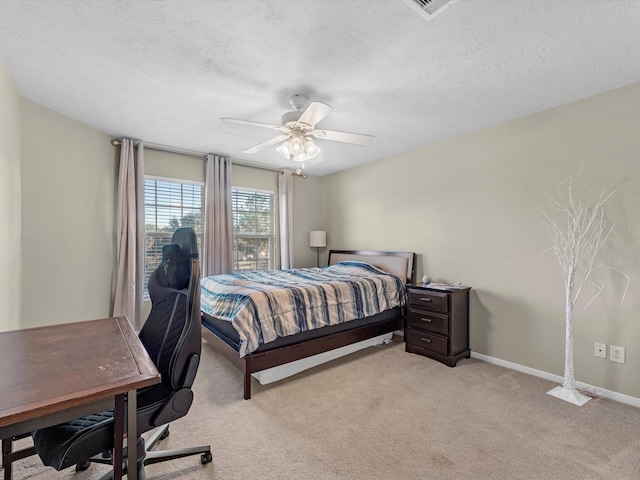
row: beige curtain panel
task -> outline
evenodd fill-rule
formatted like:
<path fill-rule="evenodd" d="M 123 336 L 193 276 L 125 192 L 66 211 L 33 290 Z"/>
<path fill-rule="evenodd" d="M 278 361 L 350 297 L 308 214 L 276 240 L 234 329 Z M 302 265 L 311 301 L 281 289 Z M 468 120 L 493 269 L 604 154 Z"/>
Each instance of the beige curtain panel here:
<path fill-rule="evenodd" d="M 119 171 L 116 228 L 117 268 L 116 287 L 113 311 L 113 316 L 126 316 L 137 331 L 143 324 L 142 312 L 144 285 L 144 175 L 143 146 L 141 142 L 136 146 L 132 140 L 122 139 Z"/>
<path fill-rule="evenodd" d="M 233 272 L 233 228 L 232 205 L 232 192 L 231 175 L 232 163 L 231 159 L 209 154 L 207 158 L 206 169 L 206 194 L 205 253 L 204 275 L 209 276 Z"/>
<path fill-rule="evenodd" d="M 292 171 L 288 169 L 283 169 L 279 175 L 279 204 L 281 263 L 281 269 L 287 269 L 293 268 L 293 178 Z"/>

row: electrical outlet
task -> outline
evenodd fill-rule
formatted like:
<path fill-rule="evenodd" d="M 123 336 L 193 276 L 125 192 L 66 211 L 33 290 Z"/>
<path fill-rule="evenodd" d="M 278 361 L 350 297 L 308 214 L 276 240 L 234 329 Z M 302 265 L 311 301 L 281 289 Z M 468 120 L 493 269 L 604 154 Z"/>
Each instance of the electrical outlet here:
<path fill-rule="evenodd" d="M 594 345 L 594 356 L 596 357 L 603 358 L 607 359 L 607 345 L 603 343 L 595 342 Z"/>
<path fill-rule="evenodd" d="M 624 364 L 625 362 L 625 349 L 626 348 L 612 345 L 610 347 L 610 355 L 609 359 L 614 362 L 620 363 Z"/>

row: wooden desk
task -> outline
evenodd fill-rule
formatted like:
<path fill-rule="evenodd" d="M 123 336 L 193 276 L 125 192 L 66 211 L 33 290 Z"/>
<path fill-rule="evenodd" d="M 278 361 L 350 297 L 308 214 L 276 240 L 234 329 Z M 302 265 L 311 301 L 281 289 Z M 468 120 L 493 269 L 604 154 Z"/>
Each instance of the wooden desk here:
<path fill-rule="evenodd" d="M 136 390 L 160 382 L 160 375 L 126 317 L 111 318 L 42 327 L 0 333 L 0 438 L 5 439 L 103 410 L 115 409 L 114 422 L 114 479 L 122 479 L 123 440 L 127 435 L 136 442 Z M 128 449 L 128 479 L 136 478 L 136 450 L 134 442 L 133 447 Z"/>

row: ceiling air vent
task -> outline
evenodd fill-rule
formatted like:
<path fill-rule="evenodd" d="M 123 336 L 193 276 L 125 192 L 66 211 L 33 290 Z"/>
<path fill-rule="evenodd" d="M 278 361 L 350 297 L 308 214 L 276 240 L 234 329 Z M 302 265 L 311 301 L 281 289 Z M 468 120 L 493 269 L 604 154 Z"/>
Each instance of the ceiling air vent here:
<path fill-rule="evenodd" d="M 404 0 L 402 1 L 429 21 L 444 11 L 449 7 L 457 2 L 459 0 Z"/>

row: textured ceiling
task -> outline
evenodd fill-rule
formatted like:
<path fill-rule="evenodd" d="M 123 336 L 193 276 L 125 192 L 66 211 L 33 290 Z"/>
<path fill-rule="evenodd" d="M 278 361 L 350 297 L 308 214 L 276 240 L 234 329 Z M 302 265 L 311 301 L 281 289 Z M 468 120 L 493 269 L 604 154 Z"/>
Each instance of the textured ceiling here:
<path fill-rule="evenodd" d="M 300 93 L 335 108 L 320 127 L 377 136 L 376 145 L 367 147 L 317 140 L 323 151 L 321 162 L 307 162 L 305 172 L 324 175 L 619 87 L 640 81 L 640 1 L 592 0 L 461 0 L 429 22 L 399 0 L 353 0 L 75 1 L 4 1 L 0 2 L 0 54 L 22 96 L 115 137 L 124 136 L 176 148 L 222 154 L 238 160 L 276 167 L 293 166 L 272 148 L 254 155 L 242 154 L 242 150 L 273 137 L 277 131 L 223 123 L 219 118 L 230 117 L 279 124 L 281 115 L 290 110 L 289 97 Z"/>

